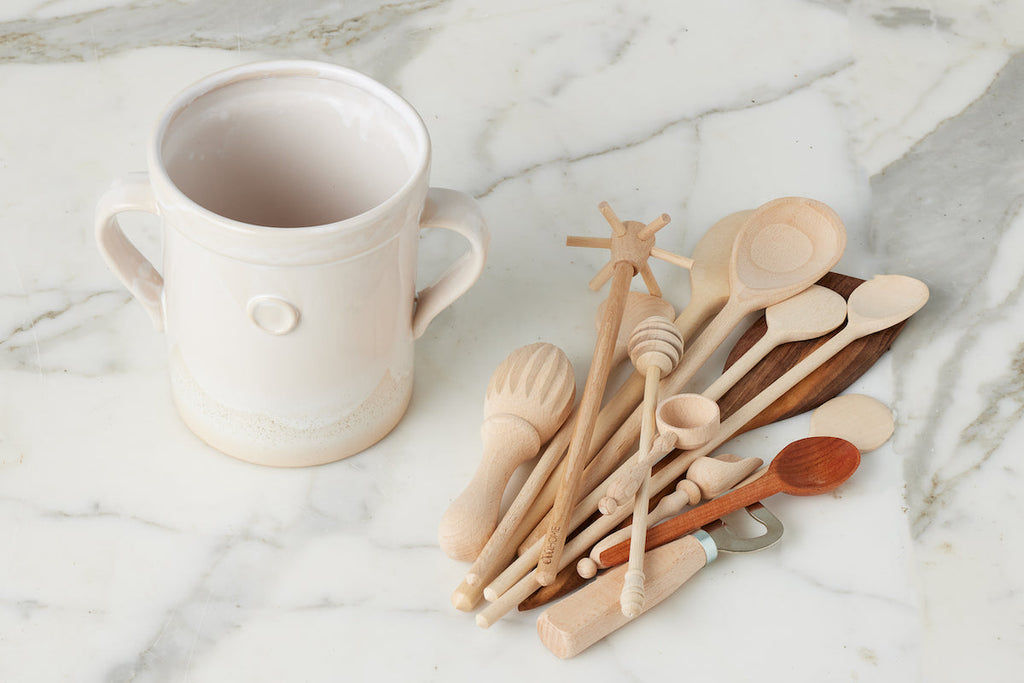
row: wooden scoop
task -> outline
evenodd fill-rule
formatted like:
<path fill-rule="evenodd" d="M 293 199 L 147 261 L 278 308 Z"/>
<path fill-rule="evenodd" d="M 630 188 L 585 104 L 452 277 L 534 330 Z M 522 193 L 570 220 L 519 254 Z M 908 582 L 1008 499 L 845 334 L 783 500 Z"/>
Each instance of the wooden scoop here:
<path fill-rule="evenodd" d="M 663 399 L 657 407 L 656 418 L 660 434 L 646 457 L 639 456 L 620 468 L 606 490 L 606 495 L 599 501 L 599 510 L 604 514 L 613 514 L 620 506 L 628 503 L 636 493 L 646 473 L 662 458 L 677 448 L 689 450 L 701 447 L 711 439 L 720 426 L 720 413 L 717 403 L 703 395 L 684 393 Z"/>
<path fill-rule="evenodd" d="M 859 466 L 861 452 L 850 442 L 834 437 L 809 437 L 791 443 L 776 455 L 764 475 L 746 485 L 699 506 L 650 529 L 647 534 L 647 548 L 652 549 L 686 535 L 721 517 L 778 493 L 801 496 L 817 495 L 831 491 L 848 479 Z M 629 543 L 623 542 L 601 553 L 599 565 L 612 566 L 625 562 L 628 558 Z"/>
<path fill-rule="evenodd" d="M 439 539 L 442 550 L 453 559 L 468 561 L 474 559 L 486 543 L 498 520 L 502 495 L 514 470 L 521 464 L 538 453 L 540 448 L 569 416 L 575 396 L 575 376 L 569 360 L 559 348 L 547 343 L 536 343 L 515 350 L 499 365 L 486 388 L 485 419 L 482 427 L 483 457 L 477 471 L 467 487 L 451 504 L 440 522 Z"/>

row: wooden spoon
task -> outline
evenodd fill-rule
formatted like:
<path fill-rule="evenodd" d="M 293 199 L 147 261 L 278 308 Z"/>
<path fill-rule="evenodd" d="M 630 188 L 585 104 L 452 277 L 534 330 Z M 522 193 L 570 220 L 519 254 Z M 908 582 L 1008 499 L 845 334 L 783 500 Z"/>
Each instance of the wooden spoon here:
<path fill-rule="evenodd" d="M 485 402 L 485 419 L 482 427 L 483 457 L 474 476 L 466 488 L 452 503 L 441 520 L 439 534 L 440 547 L 453 559 L 471 561 L 482 549 L 498 521 L 502 495 L 514 470 L 521 464 L 536 455 L 541 447 L 568 417 L 575 397 L 575 376 L 569 360 L 559 348 L 547 343 L 536 343 L 514 350 L 497 368 L 488 385 Z"/>
<path fill-rule="evenodd" d="M 729 367 L 702 395 L 716 402 L 771 351 L 782 344 L 819 338 L 837 328 L 845 321 L 847 310 L 845 298 L 833 290 L 817 285 L 812 285 L 803 291 L 788 299 L 769 307 L 765 311 L 766 330 L 762 337 Z"/>
<path fill-rule="evenodd" d="M 652 549 L 688 534 L 705 525 L 730 513 L 778 493 L 801 496 L 817 495 L 831 491 L 848 479 L 859 466 L 861 453 L 852 443 L 835 437 L 808 437 L 789 444 L 773 459 L 764 475 L 746 485 L 651 528 L 647 534 L 647 548 Z M 623 542 L 600 554 L 600 566 L 612 566 L 625 562 L 629 557 L 629 543 Z"/>
<path fill-rule="evenodd" d="M 765 409 L 741 429 L 741 433 L 812 410 L 841 393 L 866 372 L 890 347 L 905 326 L 903 321 L 854 341 L 792 389 Z M 801 360 L 827 341 L 827 338 L 791 343 L 777 348 L 772 351 L 718 400 L 724 418 L 728 417 Z M 742 334 L 728 355 L 725 366 L 726 371 L 753 346 L 766 330 L 766 319 L 762 316 Z M 831 271 L 818 281 L 819 285 L 831 289 L 847 299 L 865 280 Z"/>
<path fill-rule="evenodd" d="M 687 343 L 703 325 L 720 311 L 728 301 L 730 292 L 729 277 L 732 251 L 740 230 L 754 212 L 750 209 L 733 213 L 723 218 L 709 228 L 696 245 L 692 253 L 693 264 L 690 269 L 690 297 L 686 306 L 676 319 L 676 326 Z"/>

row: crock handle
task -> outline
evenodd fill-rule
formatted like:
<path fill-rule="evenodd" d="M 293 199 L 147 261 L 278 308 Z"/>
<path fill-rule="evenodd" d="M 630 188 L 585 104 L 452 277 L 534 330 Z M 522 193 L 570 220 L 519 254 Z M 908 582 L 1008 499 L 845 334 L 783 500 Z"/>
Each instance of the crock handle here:
<path fill-rule="evenodd" d="M 117 218 L 119 213 L 129 211 L 141 211 L 158 215 L 157 205 L 146 174 L 139 174 L 129 179 L 118 180 L 99 200 L 96 211 L 95 234 L 99 249 L 107 265 L 136 299 L 141 303 L 159 332 L 164 329 L 163 297 L 163 277 L 126 237 Z"/>
<path fill-rule="evenodd" d="M 433 283 L 417 293 L 417 304 L 412 323 L 413 337 L 419 338 L 433 318 L 468 290 L 480 276 L 485 264 L 489 240 L 489 234 L 482 212 L 474 199 L 464 193 L 450 189 L 430 188 L 420 220 L 420 228 L 441 228 L 451 230 L 463 236 L 470 243 L 470 249 L 461 256 Z"/>

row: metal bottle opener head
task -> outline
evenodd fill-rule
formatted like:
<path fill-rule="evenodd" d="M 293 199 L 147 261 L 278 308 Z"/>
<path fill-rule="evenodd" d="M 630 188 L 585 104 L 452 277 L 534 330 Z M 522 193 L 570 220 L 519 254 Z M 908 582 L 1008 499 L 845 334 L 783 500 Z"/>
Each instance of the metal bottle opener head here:
<path fill-rule="evenodd" d="M 747 513 L 764 527 L 765 531 L 760 535 L 752 537 L 740 536 L 734 533 L 722 520 L 718 520 L 695 534 L 705 548 L 709 563 L 716 559 L 718 551 L 733 553 L 743 553 L 759 551 L 774 545 L 781 539 L 784 528 L 780 520 L 760 503 L 754 503 L 746 508 Z"/>

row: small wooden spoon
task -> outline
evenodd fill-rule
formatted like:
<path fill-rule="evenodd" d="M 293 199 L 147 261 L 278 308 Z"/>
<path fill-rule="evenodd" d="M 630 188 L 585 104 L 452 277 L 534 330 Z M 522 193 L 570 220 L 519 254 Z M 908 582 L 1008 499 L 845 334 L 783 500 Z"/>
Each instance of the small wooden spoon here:
<path fill-rule="evenodd" d="M 816 408 L 845 390 L 868 370 L 890 347 L 906 324 L 902 321 L 854 341 L 745 425 L 738 433 L 742 433 Z M 789 343 L 773 350 L 718 400 L 725 419 L 826 341 L 827 338 Z M 753 346 L 766 330 L 766 320 L 763 315 L 742 334 L 728 355 L 725 366 L 726 371 Z M 847 299 L 865 280 L 831 271 L 818 281 L 819 285 L 830 289 Z"/>
<path fill-rule="evenodd" d="M 801 496 L 817 495 L 831 491 L 848 479 L 859 466 L 861 452 L 850 442 L 834 437 L 809 437 L 791 443 L 776 455 L 764 475 L 746 485 L 655 526 L 648 531 L 646 548 L 652 549 L 688 534 L 705 525 L 730 513 L 778 493 Z M 628 543 L 623 542 L 601 553 L 599 565 L 606 566 L 620 564 L 628 559 Z"/>
<path fill-rule="evenodd" d="M 547 343 L 536 343 L 515 350 L 497 368 L 487 387 L 482 435 L 484 455 L 474 476 L 466 488 L 452 503 L 441 520 L 439 534 L 440 547 L 453 559 L 468 561 L 474 559 L 486 543 L 498 520 L 502 495 L 514 470 L 521 464 L 536 455 L 541 447 L 568 417 L 575 397 L 575 376 L 569 360 L 559 348 Z"/>
<path fill-rule="evenodd" d="M 782 344 L 819 338 L 837 328 L 845 321 L 847 310 L 845 298 L 832 290 L 818 285 L 812 285 L 803 291 L 788 299 L 767 308 L 765 312 L 766 328 L 764 335 L 724 372 L 702 395 L 716 402 L 771 351 Z"/>

